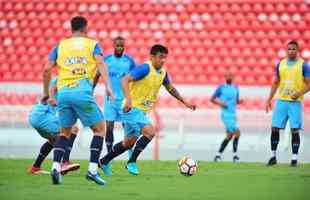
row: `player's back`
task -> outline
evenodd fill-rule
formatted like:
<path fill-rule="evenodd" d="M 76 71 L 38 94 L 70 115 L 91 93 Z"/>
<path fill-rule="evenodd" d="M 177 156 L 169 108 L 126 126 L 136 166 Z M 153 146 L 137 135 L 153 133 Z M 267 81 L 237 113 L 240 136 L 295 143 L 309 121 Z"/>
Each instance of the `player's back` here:
<path fill-rule="evenodd" d="M 135 64 L 134 60 L 129 56 L 126 54 L 124 54 L 120 57 L 116 57 L 115 55 L 111 54 L 106 56 L 104 60 L 105 62 L 108 67 L 108 72 L 109 78 L 112 88 L 115 98 L 115 99 L 120 101 L 124 98 L 123 95 L 121 83 L 121 79 L 127 74 L 128 74 L 130 70 L 134 68 Z"/>
<path fill-rule="evenodd" d="M 87 79 L 91 82 L 91 77 L 95 72 L 97 70 L 96 65 L 96 61 L 93 54 L 95 48 L 97 44 L 97 41 L 84 37 L 73 37 L 66 39 L 62 40 L 58 45 L 57 54 L 57 58 L 56 62 L 59 67 L 59 76 L 58 80 L 57 87 L 60 91 L 63 87 L 74 88 L 80 86 L 78 83 L 80 80 Z"/>

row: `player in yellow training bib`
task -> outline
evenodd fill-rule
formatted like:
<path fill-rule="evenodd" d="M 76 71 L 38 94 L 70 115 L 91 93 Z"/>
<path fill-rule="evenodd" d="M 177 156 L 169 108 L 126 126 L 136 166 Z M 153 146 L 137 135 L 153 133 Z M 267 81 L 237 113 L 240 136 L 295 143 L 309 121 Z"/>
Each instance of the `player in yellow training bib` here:
<path fill-rule="evenodd" d="M 138 156 L 152 139 L 156 132 L 154 127 L 149 119 L 148 114 L 156 102 L 160 87 L 164 85 L 167 91 L 174 97 L 184 104 L 184 105 L 192 110 L 195 110 L 196 106 L 185 100 L 178 92 L 172 84 L 166 71 L 162 67 L 166 59 L 168 53 L 168 49 L 161 45 L 155 45 L 151 47 L 150 56 L 150 60 L 143 64 L 137 66 L 126 75 L 122 80 L 122 86 L 125 98 L 124 101 L 122 119 L 124 124 L 125 136 L 124 140 L 114 145 L 111 152 L 105 155 L 100 161 L 101 167 L 104 173 L 108 175 L 112 175 L 109 163 L 112 159 L 116 157 L 135 145 L 133 152 L 127 164 L 127 168 L 130 173 L 134 175 L 138 175 L 138 170 L 136 162 Z M 139 137 L 141 133 L 143 135 Z"/>
<path fill-rule="evenodd" d="M 65 150 L 68 146 L 68 139 L 71 134 L 71 129 L 79 117 L 83 125 L 91 128 L 94 134 L 90 148 L 90 161 L 86 178 L 100 185 L 104 185 L 105 181 L 100 177 L 97 171 L 98 161 L 102 148 L 105 131 L 105 125 L 101 111 L 95 100 L 93 93 L 93 80 L 98 68 L 106 81 L 107 75 L 106 70 L 102 60 L 102 51 L 98 42 L 86 36 L 87 28 L 87 20 L 83 17 L 78 16 L 73 18 L 71 22 L 72 37 L 61 40 L 57 46 L 53 48 L 49 56 L 49 61 L 46 66 L 44 72 L 44 91 L 43 104 L 48 98 L 48 89 L 51 76 L 51 71 L 53 67 L 57 66 L 59 70 L 57 85 L 58 93 L 57 105 L 59 112 L 60 128 L 60 136 L 54 146 L 54 155 L 51 175 L 53 184 L 59 184 L 63 181 L 60 172 L 60 163 L 63 157 Z"/>
<path fill-rule="evenodd" d="M 290 41 L 287 46 L 287 57 L 283 59 L 277 64 L 276 69 L 275 76 L 268 99 L 266 103 L 266 113 L 271 109 L 271 102 L 273 97 L 278 90 L 277 98 L 275 104 L 275 108 L 273 112 L 272 121 L 271 146 L 272 156 L 268 162 L 267 165 L 271 166 L 277 164 L 276 152 L 280 137 L 279 133 L 280 129 L 284 129 L 288 119 L 289 120 L 292 136 L 292 154 L 291 166 L 297 166 L 297 158 L 300 142 L 299 130 L 303 128 L 303 120 L 302 105 L 303 95 L 310 90 L 310 69 L 309 64 L 305 62 L 302 58 L 298 57 L 298 43 L 295 41 Z"/>

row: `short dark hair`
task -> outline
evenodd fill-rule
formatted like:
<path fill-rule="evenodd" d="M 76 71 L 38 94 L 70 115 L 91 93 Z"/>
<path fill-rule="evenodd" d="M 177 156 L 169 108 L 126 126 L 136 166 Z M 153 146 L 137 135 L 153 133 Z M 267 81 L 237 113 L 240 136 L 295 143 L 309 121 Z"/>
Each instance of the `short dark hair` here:
<path fill-rule="evenodd" d="M 122 36 L 118 36 L 114 38 L 113 41 L 121 40 L 125 40 Z"/>
<path fill-rule="evenodd" d="M 168 50 L 165 46 L 158 44 L 156 44 L 152 46 L 150 52 L 151 55 L 157 55 L 159 53 L 168 54 Z"/>
<path fill-rule="evenodd" d="M 298 47 L 299 46 L 297 41 L 295 40 L 290 41 L 287 45 L 287 46 L 290 45 L 296 45 Z"/>
<path fill-rule="evenodd" d="M 86 18 L 85 18 L 81 16 L 75 16 L 77 17 L 73 17 L 71 20 L 71 27 L 72 31 L 80 31 L 84 29 L 84 27 L 85 29 L 87 25 L 87 21 Z"/>

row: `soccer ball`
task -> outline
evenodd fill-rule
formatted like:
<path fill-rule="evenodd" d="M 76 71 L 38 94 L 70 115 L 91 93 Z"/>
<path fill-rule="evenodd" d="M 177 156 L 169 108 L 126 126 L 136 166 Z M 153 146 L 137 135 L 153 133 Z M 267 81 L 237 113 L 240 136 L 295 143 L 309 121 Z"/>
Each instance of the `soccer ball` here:
<path fill-rule="evenodd" d="M 178 165 L 179 170 L 182 175 L 187 176 L 192 176 L 197 170 L 198 166 L 196 162 L 189 156 L 187 156 L 183 157 L 183 158 L 179 160 Z"/>

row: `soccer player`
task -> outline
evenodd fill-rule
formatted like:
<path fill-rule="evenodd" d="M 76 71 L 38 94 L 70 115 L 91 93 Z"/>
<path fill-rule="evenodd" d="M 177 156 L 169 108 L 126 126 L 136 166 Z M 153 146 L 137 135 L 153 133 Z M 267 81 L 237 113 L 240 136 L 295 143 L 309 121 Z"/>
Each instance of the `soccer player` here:
<path fill-rule="evenodd" d="M 310 90 L 310 68 L 308 63 L 298 56 L 298 49 L 299 47 L 297 41 L 290 41 L 287 45 L 287 57 L 283 59 L 276 65 L 275 76 L 273 81 L 268 99 L 267 99 L 265 108 L 267 113 L 272 108 L 271 104 L 274 96 L 278 90 L 277 98 L 275 102 L 275 107 L 273 111 L 272 121 L 271 142 L 271 147 L 272 155 L 267 164 L 269 166 L 277 164 L 276 152 L 280 137 L 279 133 L 280 129 L 284 129 L 288 119 L 289 120 L 292 136 L 291 142 L 292 146 L 292 153 L 291 166 L 296 167 L 298 158 L 298 152 L 300 144 L 300 139 L 299 130 L 303 128 L 303 120 L 302 102 L 304 94 Z"/>
<path fill-rule="evenodd" d="M 214 159 L 215 163 L 222 160 L 222 154 L 230 140 L 233 138 L 233 162 L 239 162 L 239 156 L 237 155 L 238 143 L 240 135 L 240 131 L 237 124 L 236 108 L 237 104 L 241 103 L 239 96 L 239 89 L 237 85 L 233 83 L 233 74 L 231 71 L 227 71 L 225 74 L 226 83 L 218 86 L 211 98 L 211 102 L 221 107 L 221 118 L 226 130 L 226 137 L 223 141 L 217 154 Z"/>
<path fill-rule="evenodd" d="M 43 144 L 40 149 L 40 152 L 32 166 L 28 171 L 29 174 L 49 174 L 49 172 L 42 170 L 41 167 L 42 162 L 43 162 L 52 149 L 55 141 L 59 134 L 60 128 L 59 123 L 59 119 L 56 113 L 55 103 L 49 104 L 42 104 L 39 102 L 34 105 L 32 110 L 29 115 L 29 122 L 32 127 L 40 134 L 40 136 L 48 140 L 48 141 Z M 65 174 L 70 171 L 78 170 L 81 166 L 79 164 L 71 163 L 69 160 L 71 149 L 73 145 L 74 141 L 79 130 L 77 126 L 72 127 L 72 133 L 69 140 L 69 144 L 65 152 L 65 155 L 62 162 L 61 171 L 62 174 Z M 56 96 L 56 90 L 57 76 L 51 82 L 50 92 L 52 97 Z"/>
<path fill-rule="evenodd" d="M 164 68 L 162 68 L 168 55 L 168 49 L 164 46 L 157 44 L 152 46 L 150 52 L 150 60 L 143 64 L 136 67 L 127 75 L 122 79 L 122 86 L 125 98 L 124 101 L 122 119 L 124 124 L 125 136 L 124 140 L 114 145 L 111 152 L 107 154 L 100 160 L 101 168 L 106 175 L 111 175 L 112 173 L 109 165 L 108 164 L 111 160 L 135 145 L 133 152 L 126 166 L 129 172 L 133 175 L 137 175 L 139 174 L 136 162 L 139 155 L 155 135 L 156 131 L 149 118 L 148 114 L 156 102 L 160 87 L 164 85 L 166 89 L 170 94 L 181 102 L 187 107 L 195 111 L 196 106 L 190 103 L 183 98 L 171 83 L 168 75 Z"/>
<path fill-rule="evenodd" d="M 45 104 L 49 97 L 48 90 L 51 77 L 51 72 L 54 67 L 58 65 L 59 71 L 57 85 L 58 93 L 57 98 L 57 104 L 59 112 L 60 126 L 60 137 L 55 143 L 52 169 L 51 174 L 53 184 L 62 184 L 62 177 L 60 173 L 60 163 L 68 144 L 68 139 L 70 138 L 72 126 L 76 123 L 78 117 L 85 127 L 90 127 L 94 134 L 90 148 L 90 161 L 86 178 L 100 185 L 105 185 L 105 181 L 102 179 L 97 171 L 99 158 L 102 148 L 105 131 L 105 125 L 101 111 L 97 104 L 93 95 L 93 77 L 98 68 L 105 82 L 107 78 L 107 73 L 102 58 L 102 53 L 101 48 L 98 42 L 86 36 L 87 30 L 87 21 L 84 17 L 78 16 L 71 19 L 71 24 L 72 36 L 66 39 L 61 40 L 50 52 L 48 61 L 45 67 L 43 77 L 43 97 L 41 101 Z M 111 89 L 107 87 L 108 92 L 111 93 Z"/>
<path fill-rule="evenodd" d="M 113 132 L 114 126 L 114 121 L 121 121 L 120 117 L 122 102 L 124 98 L 121 85 L 121 79 L 126 75 L 134 68 L 135 64 L 134 60 L 131 57 L 124 53 L 125 45 L 125 39 L 119 36 L 113 40 L 114 53 L 106 56 L 104 59 L 104 61 L 108 68 L 108 72 L 110 84 L 114 95 L 113 101 L 108 95 L 105 96 L 104 105 L 104 115 L 106 122 L 106 136 L 105 140 L 107 149 L 107 152 L 111 152 L 114 140 Z"/>

